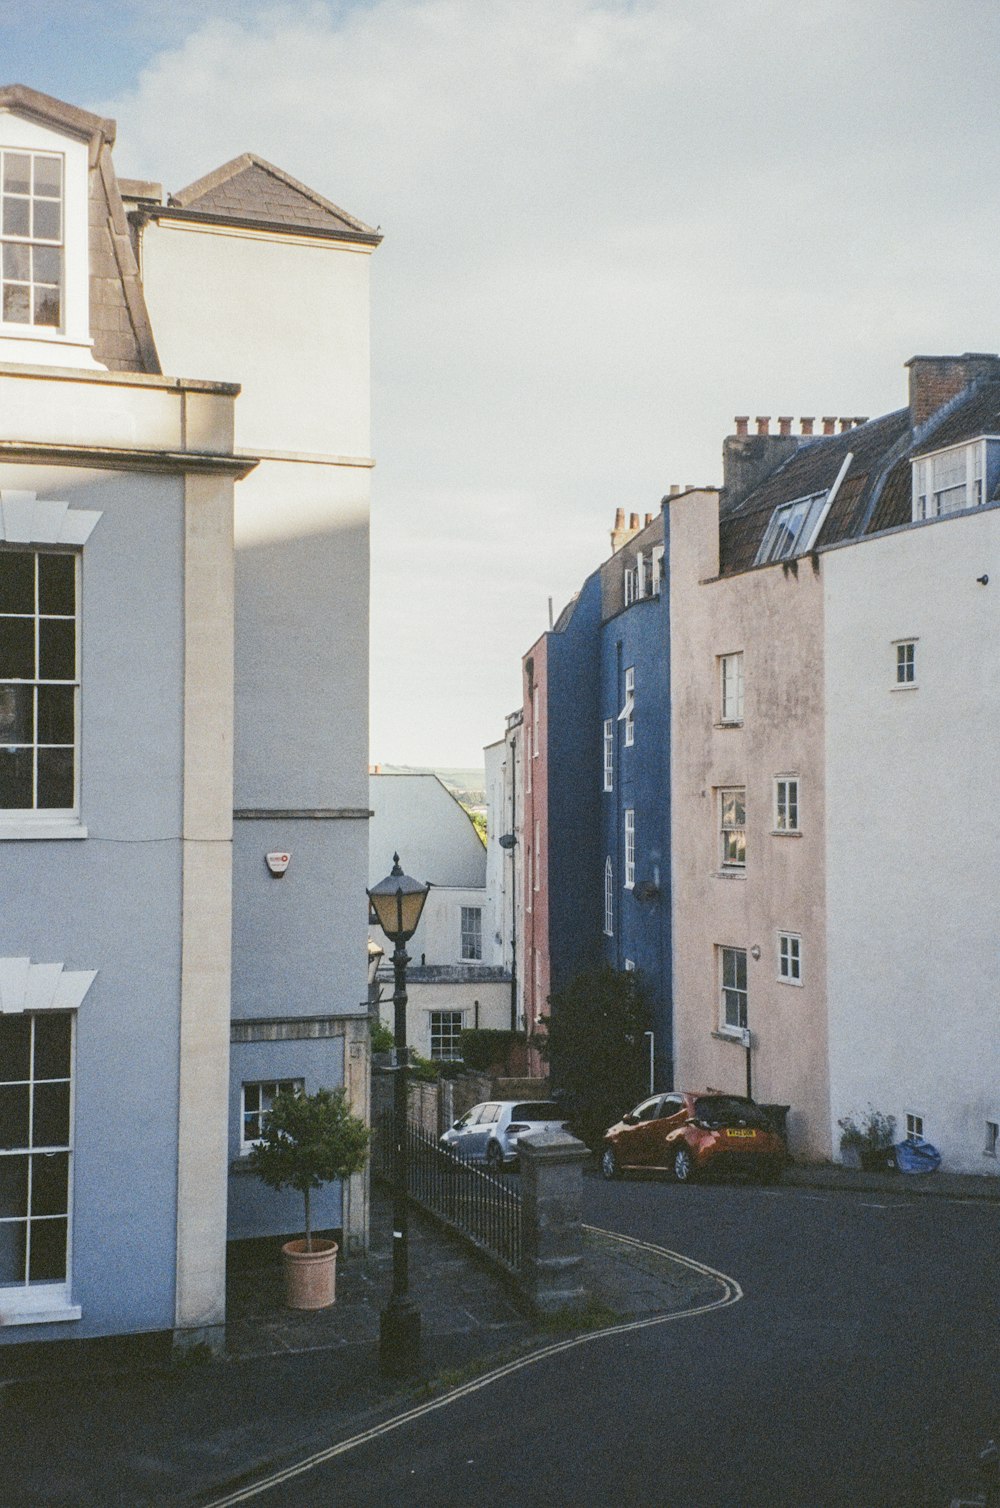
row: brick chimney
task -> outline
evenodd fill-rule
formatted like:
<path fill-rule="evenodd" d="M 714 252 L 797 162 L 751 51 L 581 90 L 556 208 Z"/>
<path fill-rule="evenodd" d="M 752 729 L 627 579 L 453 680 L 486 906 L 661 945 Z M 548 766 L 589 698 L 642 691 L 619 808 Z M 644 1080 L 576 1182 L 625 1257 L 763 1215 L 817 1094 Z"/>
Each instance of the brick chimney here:
<path fill-rule="evenodd" d="M 837 420 L 835 416 L 824 416 L 822 420 L 823 428 L 822 434 L 826 435 L 831 435 L 835 433 Z"/>
<path fill-rule="evenodd" d="M 735 420 L 735 433 L 726 438 L 723 445 L 723 487 L 726 505 L 733 506 L 744 498 L 799 447 L 802 438 L 791 434 L 791 419 L 779 418 L 780 433 L 770 433 L 770 416 L 756 416 L 757 433 L 752 435 L 748 433 L 749 416 L 737 416 Z"/>
<path fill-rule="evenodd" d="M 625 522 L 624 508 L 616 508 L 614 526 L 611 532 L 611 546 L 612 554 L 617 553 L 639 530 L 639 517 L 637 513 L 631 513 L 628 526 Z"/>
<path fill-rule="evenodd" d="M 942 407 L 972 384 L 989 377 L 1000 378 L 1000 357 L 987 353 L 965 353 L 960 356 L 944 356 L 940 357 L 916 356 L 906 363 L 909 373 L 909 401 L 911 426 L 917 430 Z"/>
<path fill-rule="evenodd" d="M 813 435 L 814 420 L 813 416 L 803 417 L 800 420 L 801 436 L 810 437 Z"/>

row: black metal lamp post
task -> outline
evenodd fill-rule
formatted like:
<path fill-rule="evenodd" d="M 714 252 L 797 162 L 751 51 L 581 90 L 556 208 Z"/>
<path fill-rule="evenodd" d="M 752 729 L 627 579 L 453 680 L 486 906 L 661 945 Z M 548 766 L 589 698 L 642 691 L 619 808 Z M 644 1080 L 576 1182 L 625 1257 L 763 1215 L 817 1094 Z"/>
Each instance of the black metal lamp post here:
<path fill-rule="evenodd" d="M 406 1040 L 406 967 L 410 959 L 404 945 L 415 933 L 430 886 L 404 875 L 396 853 L 391 874 L 367 892 L 376 920 L 393 946 L 392 962 L 394 973 L 394 1085 L 393 1276 L 391 1297 L 380 1317 L 380 1367 L 386 1375 L 399 1375 L 413 1368 L 418 1359 L 420 1343 L 420 1312 L 408 1295 L 408 1181 L 407 1092 L 409 1051 Z"/>

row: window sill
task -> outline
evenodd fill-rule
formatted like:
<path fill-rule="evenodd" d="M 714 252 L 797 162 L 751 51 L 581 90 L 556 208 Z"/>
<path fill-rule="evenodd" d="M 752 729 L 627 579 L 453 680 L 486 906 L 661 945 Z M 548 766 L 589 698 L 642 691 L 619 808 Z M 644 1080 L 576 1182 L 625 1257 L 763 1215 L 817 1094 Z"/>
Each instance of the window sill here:
<path fill-rule="evenodd" d="M 778 984 L 790 986 L 797 988 L 803 988 L 803 980 L 776 976 L 776 981 Z"/>
<path fill-rule="evenodd" d="M 714 1030 L 710 1033 L 713 1039 L 729 1043 L 738 1046 L 744 1046 L 742 1037 L 737 1030 Z"/>
<path fill-rule="evenodd" d="M 86 839 L 89 830 L 76 819 L 71 818 L 54 821 L 8 820 L 0 819 L 0 841 Z"/>
<path fill-rule="evenodd" d="M 50 1296 L 44 1293 L 32 1294 L 29 1290 L 19 1289 L 0 1291 L 0 1327 L 11 1327 L 47 1323 L 57 1323 L 80 1320 L 82 1316 L 81 1306 L 67 1303 L 65 1289 L 60 1285 L 56 1292 Z"/>
<path fill-rule="evenodd" d="M 722 720 L 712 724 L 715 729 L 742 729 L 745 722 L 741 719 L 732 719 L 730 720 Z"/>
<path fill-rule="evenodd" d="M 743 868 L 723 868 L 714 872 L 713 877 L 721 879 L 746 881 L 746 870 Z"/>
<path fill-rule="evenodd" d="M 907 692 L 919 689 L 918 683 L 910 683 L 894 685 L 888 689 L 892 692 Z"/>
<path fill-rule="evenodd" d="M 802 830 L 798 829 L 794 830 L 784 829 L 775 829 L 770 832 L 771 836 L 779 838 L 793 838 L 798 839 L 803 836 Z"/>

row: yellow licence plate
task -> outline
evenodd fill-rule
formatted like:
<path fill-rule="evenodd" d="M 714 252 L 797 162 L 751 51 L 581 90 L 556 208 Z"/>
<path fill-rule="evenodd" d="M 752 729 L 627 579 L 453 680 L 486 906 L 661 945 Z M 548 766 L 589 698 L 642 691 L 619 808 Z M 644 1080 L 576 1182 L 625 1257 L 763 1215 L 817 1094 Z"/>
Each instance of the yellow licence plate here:
<path fill-rule="evenodd" d="M 756 1133 L 753 1129 L 727 1129 L 726 1136 L 733 1138 L 747 1138 L 751 1139 L 755 1137 Z"/>

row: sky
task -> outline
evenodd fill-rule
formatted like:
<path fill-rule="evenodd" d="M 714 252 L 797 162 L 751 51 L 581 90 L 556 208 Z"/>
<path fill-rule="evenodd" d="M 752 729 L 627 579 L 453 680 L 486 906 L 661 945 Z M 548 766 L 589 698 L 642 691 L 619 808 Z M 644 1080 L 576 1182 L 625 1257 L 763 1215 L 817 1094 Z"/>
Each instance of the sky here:
<path fill-rule="evenodd" d="M 914 354 L 999 350 L 1000 120 L 991 91 L 1000 51 L 1000 6 L 986 0 L 662 0 L 364 0 L 286 5 L 171 0 L 0 0 L 0 75 L 118 119 L 117 171 L 179 188 L 241 152 L 252 149 L 385 233 L 373 265 L 372 761 L 475 768 L 520 699 L 520 656 L 608 552 L 614 510 L 653 512 L 671 484 L 717 484 L 733 415 L 875 415 L 905 403 L 905 361 Z"/>

